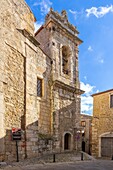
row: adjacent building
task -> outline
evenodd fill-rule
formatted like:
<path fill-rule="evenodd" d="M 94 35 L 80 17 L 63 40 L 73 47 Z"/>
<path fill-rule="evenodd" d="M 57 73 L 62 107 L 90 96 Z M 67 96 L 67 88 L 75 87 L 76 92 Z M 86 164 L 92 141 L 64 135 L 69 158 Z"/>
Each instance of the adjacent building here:
<path fill-rule="evenodd" d="M 92 95 L 93 97 L 93 112 L 92 129 L 92 155 L 98 157 L 112 157 L 113 153 L 113 89 L 112 89 L 98 93 Z"/>
<path fill-rule="evenodd" d="M 0 11 L 1 34 L 0 41 L 0 160 L 16 160 L 16 145 L 14 140 L 12 140 L 12 131 L 19 129 L 22 135 L 20 141 L 18 141 L 18 150 L 20 159 L 24 159 L 26 157 L 32 157 L 49 152 L 61 152 L 67 150 L 75 150 L 77 145 L 76 137 L 78 129 L 80 128 L 80 95 L 84 92 L 80 89 L 78 63 L 78 47 L 82 42 L 78 37 L 78 33 L 77 28 L 70 24 L 67 17 L 66 11 L 64 11 L 60 14 L 50 9 L 50 10 L 45 19 L 44 25 L 34 34 L 34 24 L 35 20 L 34 16 L 24 0 L 7 0 L 3 1 L 0 1 L 1 10 Z"/>
<path fill-rule="evenodd" d="M 82 151 L 87 152 L 85 153 L 91 154 L 91 145 L 92 133 L 92 129 L 91 131 L 92 127 L 91 129 L 92 123 L 92 116 L 84 114 L 81 114 L 81 122 L 82 132 L 81 130 L 82 134 Z"/>

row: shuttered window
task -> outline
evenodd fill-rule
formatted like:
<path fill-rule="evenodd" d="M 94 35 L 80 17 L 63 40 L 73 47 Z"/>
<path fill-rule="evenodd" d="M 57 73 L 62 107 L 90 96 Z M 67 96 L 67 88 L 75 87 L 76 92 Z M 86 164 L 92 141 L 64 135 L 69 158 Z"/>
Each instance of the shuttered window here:
<path fill-rule="evenodd" d="M 42 79 L 37 78 L 37 95 L 38 97 L 42 97 Z"/>
<path fill-rule="evenodd" d="M 110 108 L 113 108 L 113 95 L 111 95 L 110 98 Z"/>

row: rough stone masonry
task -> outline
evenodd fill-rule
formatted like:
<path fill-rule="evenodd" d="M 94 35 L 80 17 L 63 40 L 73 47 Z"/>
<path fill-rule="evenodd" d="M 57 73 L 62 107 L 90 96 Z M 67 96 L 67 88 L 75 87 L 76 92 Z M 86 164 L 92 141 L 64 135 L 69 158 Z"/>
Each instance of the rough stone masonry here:
<path fill-rule="evenodd" d="M 46 18 L 44 25 L 39 29 L 34 36 L 34 24 L 35 20 L 34 16 L 24 0 L 1 0 L 0 3 L 1 10 L 0 11 L 0 161 L 9 160 L 11 161 L 16 160 L 16 150 L 15 141 L 12 140 L 12 128 L 21 128 L 22 132 L 22 140 L 18 142 L 19 148 L 19 155 L 20 159 L 37 156 L 55 151 L 60 152 L 67 150 L 72 150 L 76 149 L 76 133 L 80 126 L 80 95 L 84 92 L 80 90 L 79 81 L 78 58 L 78 47 L 82 42 L 78 37 L 78 30 L 68 22 L 66 11 L 62 11 L 61 15 L 51 9 Z M 40 96 L 36 95 L 40 93 Z"/>

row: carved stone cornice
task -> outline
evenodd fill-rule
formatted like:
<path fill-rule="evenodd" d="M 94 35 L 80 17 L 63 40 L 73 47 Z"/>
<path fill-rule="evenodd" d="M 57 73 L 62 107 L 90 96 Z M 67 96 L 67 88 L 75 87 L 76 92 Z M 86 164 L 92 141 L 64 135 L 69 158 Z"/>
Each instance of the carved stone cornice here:
<path fill-rule="evenodd" d="M 64 26 L 65 24 L 68 28 L 69 26 L 69 30 L 70 29 L 74 32 L 76 32 L 76 34 L 80 34 L 79 33 L 75 26 L 74 26 L 68 22 L 68 20 L 67 15 L 65 10 L 63 10 L 61 16 L 58 12 L 54 11 L 53 11 L 52 7 L 46 17 L 46 21 L 50 18 L 52 18 L 58 20 L 62 23 L 64 23 Z M 64 15 L 63 16 L 64 13 L 65 11 L 65 17 L 67 20 L 67 22 L 65 22 Z"/>
<path fill-rule="evenodd" d="M 77 37 L 77 36 L 79 33 L 75 26 L 74 26 L 68 22 L 68 17 L 67 19 L 66 11 L 63 10 L 61 15 L 57 12 L 53 11 L 52 7 L 49 12 L 46 16 L 45 21 L 45 27 L 51 22 L 55 23 L 55 25 L 59 25 L 61 29 L 65 29 L 66 33 L 67 35 L 67 33 L 73 36 L 79 43 L 80 45 L 83 41 L 82 40 Z M 64 30 L 63 31 L 64 33 Z"/>
<path fill-rule="evenodd" d="M 63 88 L 61 89 L 67 90 L 76 94 L 79 94 L 80 95 L 84 93 L 84 91 L 75 87 L 73 87 L 62 82 L 58 80 L 55 80 L 54 83 L 54 87 Z"/>
<path fill-rule="evenodd" d="M 40 44 L 34 36 L 25 29 L 16 29 L 23 34 L 29 41 L 33 43 L 36 47 L 40 45 Z"/>

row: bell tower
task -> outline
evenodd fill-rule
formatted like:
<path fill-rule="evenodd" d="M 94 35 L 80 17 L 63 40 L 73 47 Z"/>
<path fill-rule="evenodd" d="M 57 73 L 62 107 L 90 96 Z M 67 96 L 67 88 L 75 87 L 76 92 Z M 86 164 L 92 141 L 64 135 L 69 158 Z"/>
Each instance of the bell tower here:
<path fill-rule="evenodd" d="M 53 135 L 55 139 L 54 148 L 59 151 L 66 150 L 72 150 L 76 148 L 75 145 L 76 145 L 75 138 L 76 133 L 75 130 L 79 128 L 80 118 L 80 96 L 83 92 L 80 88 L 79 78 L 78 61 L 78 46 L 83 42 L 78 37 L 79 32 L 78 32 L 76 27 L 69 23 L 66 11 L 64 10 L 60 13 L 56 12 L 51 8 L 49 12 L 46 16 L 44 25 L 42 25 L 36 33 L 35 35 L 40 44 L 40 48 L 51 58 L 51 71 L 52 83 L 50 88 L 51 90 L 51 99 L 52 97 L 51 104 L 51 132 Z"/>
<path fill-rule="evenodd" d="M 78 46 L 83 42 L 78 37 L 79 32 L 77 31 L 76 27 L 69 23 L 66 12 L 64 9 L 61 13 L 61 15 L 57 12 L 53 11 L 53 9 L 51 8 L 45 19 L 45 23 L 36 33 L 36 37 L 40 43 L 41 45 L 41 47 L 48 56 L 50 56 L 53 62 L 53 71 L 54 75 L 53 76 L 54 80 L 57 79 L 60 81 L 65 82 L 69 85 L 73 86 L 74 87 L 79 88 L 79 80 L 78 61 Z"/>

